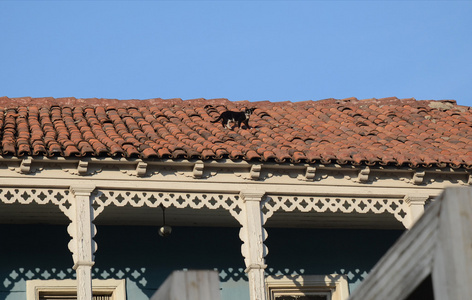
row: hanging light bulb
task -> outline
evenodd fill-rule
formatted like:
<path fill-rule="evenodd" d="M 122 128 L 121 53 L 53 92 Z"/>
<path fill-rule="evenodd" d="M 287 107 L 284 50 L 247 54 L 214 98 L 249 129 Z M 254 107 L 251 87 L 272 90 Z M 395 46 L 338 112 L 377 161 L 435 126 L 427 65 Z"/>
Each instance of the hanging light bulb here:
<path fill-rule="evenodd" d="M 170 235 L 172 231 L 172 229 L 171 227 L 166 225 L 165 216 L 165 207 L 161 204 L 160 206 L 162 210 L 163 214 L 163 224 L 159 229 L 159 235 L 163 237 L 166 237 Z"/>

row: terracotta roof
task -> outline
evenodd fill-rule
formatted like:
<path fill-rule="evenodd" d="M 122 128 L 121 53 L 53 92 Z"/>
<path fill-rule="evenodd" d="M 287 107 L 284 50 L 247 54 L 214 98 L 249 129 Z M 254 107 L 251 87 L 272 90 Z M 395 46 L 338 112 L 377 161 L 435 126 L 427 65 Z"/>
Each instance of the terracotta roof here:
<path fill-rule="evenodd" d="M 231 102 L 225 99 L 195 99 L 191 100 L 171 99 L 127 100 L 59 98 L 14 98 L 0 97 L 0 121 L 1 155 L 23 157 L 27 155 L 72 157 L 99 156 L 152 159 L 169 158 L 176 159 L 181 158 L 209 160 L 222 158 L 263 161 L 302 163 L 333 163 L 346 164 L 432 166 L 472 167 L 472 108 L 457 105 L 453 100 L 440 101 L 390 98 L 357 100 L 356 98 L 298 102 Z M 219 123 L 210 123 L 226 110 L 241 110 L 245 107 L 252 107 L 256 109 L 250 119 L 251 129 L 242 128 L 226 129 Z"/>

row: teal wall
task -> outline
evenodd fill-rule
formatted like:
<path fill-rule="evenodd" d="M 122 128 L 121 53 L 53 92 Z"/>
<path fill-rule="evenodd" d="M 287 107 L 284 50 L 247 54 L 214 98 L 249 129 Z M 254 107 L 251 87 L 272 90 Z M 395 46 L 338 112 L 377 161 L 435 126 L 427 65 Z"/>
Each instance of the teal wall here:
<path fill-rule="evenodd" d="M 98 245 L 93 272 L 94 279 L 126 279 L 128 300 L 147 300 L 173 270 L 184 269 L 218 269 L 220 273 L 222 300 L 243 300 L 249 297 L 247 279 L 245 275 L 238 228 L 197 228 L 175 227 L 171 236 L 167 238 L 159 237 L 156 227 L 112 226 L 98 226 L 96 240 Z M 402 231 L 362 230 L 281 229 L 268 228 L 269 237 L 266 243 L 269 249 L 269 254 L 266 259 L 268 265 L 267 274 L 272 275 L 319 274 L 330 274 L 335 273 L 347 275 L 352 290 L 400 235 Z M 26 279 L 61 279 L 74 278 L 75 274 L 71 267 L 73 263 L 67 245 L 70 239 L 65 226 L 39 225 L 0 225 L 0 300 L 25 300 Z"/>
<path fill-rule="evenodd" d="M 349 285 L 351 291 L 357 286 L 375 264 L 400 236 L 404 232 L 399 230 L 360 230 L 338 229 L 293 229 L 269 228 L 266 244 L 269 250 L 266 260 L 268 267 L 267 274 L 275 276 L 279 275 L 308 274 L 342 274 L 347 276 Z"/>

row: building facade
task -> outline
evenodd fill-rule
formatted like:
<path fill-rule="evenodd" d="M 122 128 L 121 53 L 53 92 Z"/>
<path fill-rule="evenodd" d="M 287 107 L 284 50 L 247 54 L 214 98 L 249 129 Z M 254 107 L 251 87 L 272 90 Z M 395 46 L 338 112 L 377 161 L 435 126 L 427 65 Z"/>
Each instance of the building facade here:
<path fill-rule="evenodd" d="M 71 299 L 77 292 L 79 299 L 148 299 L 173 270 L 206 269 L 219 271 L 222 299 L 286 299 L 306 294 L 315 299 L 345 299 L 398 237 L 420 217 L 425 207 L 448 186 L 469 186 L 472 161 L 472 115 L 469 108 L 456 105 L 454 101 L 419 101 L 412 99 L 332 99 L 294 103 L 233 102 L 223 99 L 203 100 L 158 99 L 121 101 L 105 99 L 0 98 L 1 143 L 0 174 L 0 254 L 0 299 Z M 245 108 L 255 108 L 249 120 L 250 128 L 226 128 L 213 121 L 225 110 L 241 111 Z M 169 237 L 161 237 L 158 230 L 163 224 L 173 228 Z"/>

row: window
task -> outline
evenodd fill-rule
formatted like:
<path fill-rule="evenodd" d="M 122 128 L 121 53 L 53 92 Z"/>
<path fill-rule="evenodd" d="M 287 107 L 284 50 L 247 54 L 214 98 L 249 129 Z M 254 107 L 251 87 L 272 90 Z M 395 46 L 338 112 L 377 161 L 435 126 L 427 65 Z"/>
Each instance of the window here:
<path fill-rule="evenodd" d="M 266 278 L 266 285 L 268 296 L 270 300 L 345 300 L 348 296 L 348 285 L 345 276 L 339 275 L 305 275 L 291 277 L 283 276 L 284 277 L 275 276 Z"/>
<path fill-rule="evenodd" d="M 288 295 L 277 296 L 276 295 L 275 300 L 326 300 L 330 299 L 330 296 L 328 295 L 322 295 L 318 293 L 312 295 L 308 294 L 295 295 L 287 296 Z"/>
<path fill-rule="evenodd" d="M 65 280 L 31 280 L 27 281 L 27 300 L 68 300 L 77 299 L 76 288 L 76 281 L 71 279 L 67 279 Z M 92 280 L 93 292 L 93 300 L 126 300 L 125 280 L 119 280 L 110 279 L 106 280 Z"/>
<path fill-rule="evenodd" d="M 45 291 L 47 292 L 39 292 L 39 300 L 69 300 L 73 299 L 76 300 L 77 298 L 76 292 L 49 292 Z M 98 293 L 94 293 L 92 297 L 92 300 L 109 300 L 114 299 L 111 297 L 113 297 L 111 293 L 103 293 L 105 294 Z"/>

